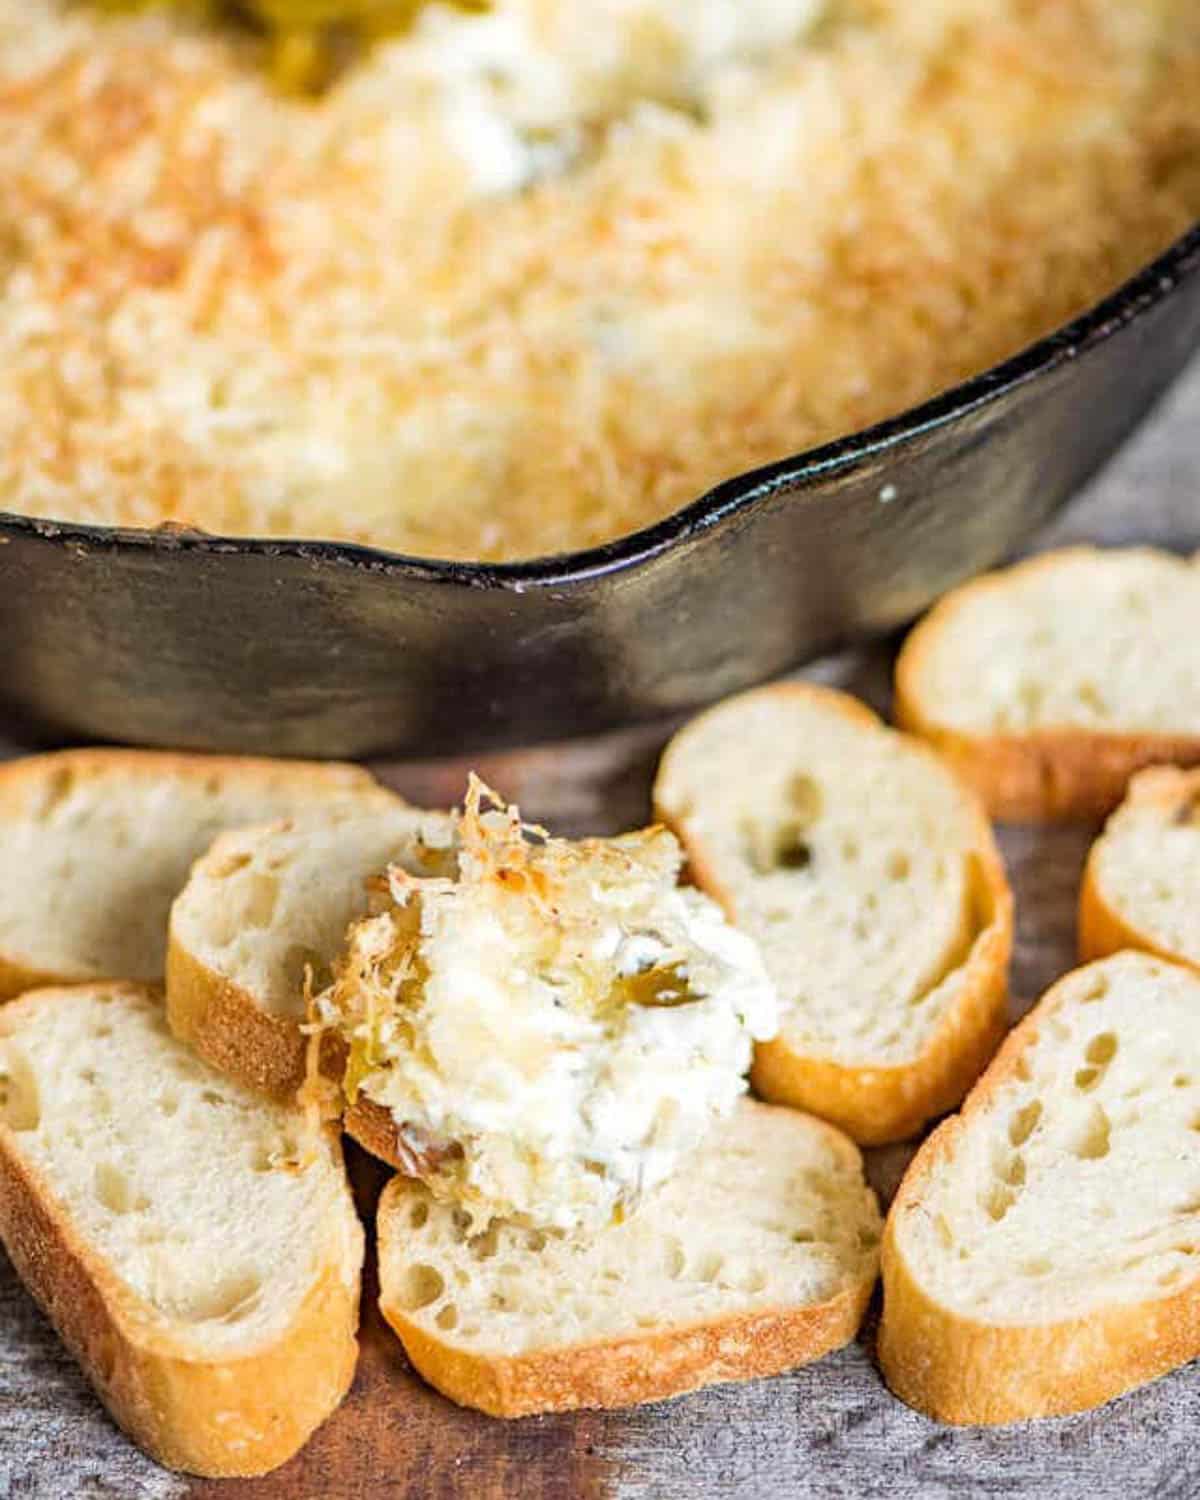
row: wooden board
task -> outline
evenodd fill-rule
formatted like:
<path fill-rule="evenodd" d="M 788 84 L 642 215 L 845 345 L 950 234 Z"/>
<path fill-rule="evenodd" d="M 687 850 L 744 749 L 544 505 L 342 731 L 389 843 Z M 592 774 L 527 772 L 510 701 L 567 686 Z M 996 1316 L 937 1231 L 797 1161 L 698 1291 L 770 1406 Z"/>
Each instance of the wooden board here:
<path fill-rule="evenodd" d="M 715 1390 L 626 1413 L 588 1413 L 503 1424 L 455 1407 L 421 1385 L 374 1309 L 374 1284 L 367 1280 L 362 1364 L 349 1401 L 291 1464 L 260 1482 L 202 1483 L 167 1474 L 142 1457 L 111 1425 L 0 1255 L 0 1497 L 110 1497 L 131 1500 L 200 1496 L 239 1500 L 577 1500 L 690 1500 L 697 1496 L 906 1500 L 977 1496 L 1183 1500 L 1200 1495 L 1200 1366 L 1181 1371 L 1094 1414 L 1000 1431 L 943 1429 L 908 1410 L 888 1395 L 873 1361 L 874 1313 L 856 1344 L 814 1366 L 770 1381 Z M 1200 546 L 1200 371 L 1197 367 L 1168 407 L 1040 544 L 1086 538 Z M 477 769 L 534 817 L 568 832 L 613 831 L 644 819 L 654 759 L 670 725 L 657 725 L 581 745 L 483 759 Z M 1078 878 L 1092 829 L 1007 829 L 1000 836 L 1018 898 L 1018 940 L 1013 975 L 1014 1017 L 1072 962 Z M 809 674 L 848 688 L 885 710 L 890 653 L 882 646 L 823 662 Z M 435 806 L 460 796 L 466 764 L 377 768 L 412 799 Z M 894 1189 L 912 1148 L 896 1147 L 869 1153 L 869 1175 L 886 1200 Z M 355 1154 L 352 1164 L 359 1198 L 368 1210 L 383 1176 L 367 1158 Z"/>

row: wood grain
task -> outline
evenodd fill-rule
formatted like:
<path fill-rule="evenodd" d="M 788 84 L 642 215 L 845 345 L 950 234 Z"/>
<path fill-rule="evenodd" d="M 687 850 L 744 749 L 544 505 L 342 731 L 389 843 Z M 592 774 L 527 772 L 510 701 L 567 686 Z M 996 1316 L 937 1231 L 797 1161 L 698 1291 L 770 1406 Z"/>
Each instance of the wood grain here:
<path fill-rule="evenodd" d="M 168 1475 L 140 1456 L 110 1424 L 0 1258 L 0 1496 L 153 1499 L 189 1495 L 241 1500 L 419 1500 L 691 1500 L 695 1497 L 904 1500 L 1002 1496 L 1046 1500 L 1189 1500 L 1200 1493 L 1200 1369 L 1188 1368 L 1093 1414 L 1008 1430 L 949 1430 L 909 1411 L 886 1393 L 872 1359 L 874 1318 L 856 1344 L 812 1367 L 769 1381 L 715 1390 L 630 1412 L 581 1414 L 504 1424 L 455 1408 L 417 1381 L 374 1307 L 374 1285 L 368 1280 L 361 1369 L 348 1402 L 289 1466 L 259 1482 L 196 1483 Z M 1200 546 L 1200 366 L 1157 418 L 1039 544 L 1086 539 Z M 612 831 L 645 819 L 654 757 L 673 725 L 658 724 L 578 745 L 487 758 L 473 764 L 530 816 L 573 833 Z M 1074 960 L 1075 895 L 1091 829 L 1009 829 L 999 833 L 1019 901 L 1013 1013 L 1017 1014 Z M 890 650 L 879 646 L 823 662 L 806 674 L 848 688 L 886 711 Z M 461 794 L 465 762 L 379 767 L 382 775 L 418 802 L 444 804 Z M 894 1147 L 869 1153 L 869 1173 L 886 1200 L 891 1195 L 913 1148 Z M 355 1153 L 352 1169 L 361 1203 L 368 1211 L 383 1179 L 379 1167 Z"/>

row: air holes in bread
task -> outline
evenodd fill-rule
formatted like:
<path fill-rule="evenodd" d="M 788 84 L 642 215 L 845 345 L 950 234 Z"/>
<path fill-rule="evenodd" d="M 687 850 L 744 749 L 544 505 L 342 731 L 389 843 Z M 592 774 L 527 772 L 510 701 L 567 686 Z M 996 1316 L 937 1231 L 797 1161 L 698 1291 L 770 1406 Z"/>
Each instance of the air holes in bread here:
<path fill-rule="evenodd" d="M 1075 1085 L 1082 1091 L 1090 1091 L 1100 1082 L 1117 1051 L 1117 1039 L 1113 1033 L 1107 1032 L 1094 1037 L 1089 1043 L 1084 1054 L 1085 1066 L 1075 1073 Z"/>
<path fill-rule="evenodd" d="M 416 1311 L 432 1305 L 445 1293 L 445 1281 L 439 1271 L 431 1265 L 418 1263 L 409 1266 L 404 1272 L 400 1290 L 401 1305 L 408 1311 Z"/>
<path fill-rule="evenodd" d="M 1021 1266 L 1021 1272 L 1026 1276 L 1036 1278 L 1050 1274 L 1053 1268 L 1050 1259 L 1043 1257 L 1035 1257 L 1024 1262 Z"/>
<path fill-rule="evenodd" d="M 165 1117 L 170 1118 L 177 1113 L 179 1106 L 178 1096 L 172 1093 L 167 1093 L 160 1097 L 158 1103 L 159 1110 Z"/>
<path fill-rule="evenodd" d="M 267 928 L 272 921 L 278 901 L 280 888 L 278 879 L 268 874 L 261 873 L 248 876 L 245 898 L 242 910 L 242 918 L 245 925 L 257 929 Z"/>
<path fill-rule="evenodd" d="M 1076 697 L 1080 704 L 1090 709 L 1100 717 L 1106 716 L 1108 710 L 1108 706 L 1098 686 L 1090 680 L 1084 680 L 1079 683 L 1076 690 Z"/>
<path fill-rule="evenodd" d="M 1079 1003 L 1084 1004 L 1099 1002 L 1109 993 L 1109 982 L 1107 977 L 1103 975 L 1097 975 L 1089 986 L 1086 992 L 1080 996 Z"/>
<path fill-rule="evenodd" d="M 669 1236 L 663 1243 L 663 1259 L 665 1274 L 672 1280 L 679 1279 L 683 1274 L 686 1263 L 686 1259 L 682 1244 L 679 1240 Z"/>
<path fill-rule="evenodd" d="M 418 1202 L 413 1205 L 410 1215 L 410 1226 L 414 1229 L 422 1229 L 429 1219 L 429 1205 L 424 1202 Z"/>
<path fill-rule="evenodd" d="M 111 1163 L 99 1163 L 94 1172 L 94 1191 L 97 1201 L 112 1214 L 123 1215 L 146 1206 L 146 1200 L 138 1197 L 125 1173 Z"/>
<path fill-rule="evenodd" d="M 435 1321 L 438 1327 L 445 1331 L 453 1331 L 458 1323 L 458 1312 L 456 1306 L 452 1303 L 448 1303 L 438 1311 Z"/>
<path fill-rule="evenodd" d="M 1192 1081 L 1191 1077 L 1186 1074 L 1175 1074 L 1172 1080 L 1172 1086 L 1177 1089 L 1189 1087 Z"/>
<path fill-rule="evenodd" d="M 472 1255 L 478 1260 L 486 1260 L 495 1256 L 499 1247 L 498 1228 L 493 1224 L 486 1230 L 471 1237 L 468 1243 Z"/>
<path fill-rule="evenodd" d="M 885 871 L 889 879 L 899 882 L 908 879 L 911 872 L 911 862 L 908 856 L 901 851 L 895 851 L 888 857 L 885 867 Z"/>
<path fill-rule="evenodd" d="M 1010 1186 L 1015 1187 L 1022 1187 L 1026 1180 L 1026 1170 L 1024 1158 L 1018 1154 L 1010 1158 L 1002 1167 L 999 1174 L 1004 1182 Z"/>
<path fill-rule="evenodd" d="M 1023 1145 L 1028 1139 L 1039 1122 L 1042 1114 L 1042 1102 L 1035 1099 L 1015 1112 L 1010 1121 L 1008 1135 L 1010 1144 L 1015 1147 Z"/>
<path fill-rule="evenodd" d="M 722 1270 L 724 1263 L 724 1258 L 718 1254 L 710 1254 L 703 1257 L 697 1265 L 695 1275 L 698 1280 L 711 1283 L 716 1282 Z"/>
<path fill-rule="evenodd" d="M 1110 1147 L 1111 1124 L 1106 1111 L 1100 1105 L 1094 1105 L 1083 1128 L 1077 1135 L 1070 1148 L 1075 1156 L 1084 1160 L 1102 1158 L 1108 1154 Z"/>
<path fill-rule="evenodd" d="M 262 1279 L 252 1271 L 242 1270 L 231 1274 L 210 1288 L 201 1290 L 180 1310 L 179 1315 L 189 1321 L 197 1323 L 218 1321 L 228 1323 L 240 1322 L 253 1311 L 262 1290 Z"/>
<path fill-rule="evenodd" d="M 36 1081 L 28 1063 L 13 1050 L 0 1054 L 0 1120 L 11 1129 L 19 1132 L 35 1130 L 40 1122 L 40 1103 Z"/>
<path fill-rule="evenodd" d="M 983 1196 L 982 1205 L 988 1215 L 993 1221 L 998 1222 L 1003 1219 L 1015 1201 L 1015 1193 L 1006 1185 L 1002 1183 L 997 1183 Z"/>
<path fill-rule="evenodd" d="M 808 869 L 812 862 L 812 850 L 805 837 L 806 825 L 798 820 L 790 820 L 771 829 L 748 819 L 743 826 L 743 839 L 745 858 L 757 875 L 765 876 L 780 872 L 799 872 Z"/>
<path fill-rule="evenodd" d="M 788 784 L 787 797 L 798 825 L 805 826 L 810 825 L 819 817 L 823 807 L 823 798 L 819 785 L 810 775 L 800 773 L 792 777 Z"/>

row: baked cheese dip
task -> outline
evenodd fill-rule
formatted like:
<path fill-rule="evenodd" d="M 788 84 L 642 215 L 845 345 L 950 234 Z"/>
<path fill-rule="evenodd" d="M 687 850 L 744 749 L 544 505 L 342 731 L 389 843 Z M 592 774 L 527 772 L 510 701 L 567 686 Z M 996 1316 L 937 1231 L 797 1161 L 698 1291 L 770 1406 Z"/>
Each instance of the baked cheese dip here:
<path fill-rule="evenodd" d="M 1200 214 L 1200 6 L 1189 0 L 495 0 L 487 8 L 412 4 L 408 28 L 362 49 L 313 97 L 280 86 L 259 36 L 216 16 L 231 8 L 99 0 L 0 0 L 0 507 L 41 517 L 135 526 L 174 522 L 218 533 L 346 539 L 441 558 L 512 559 L 585 547 L 649 524 L 731 475 L 874 422 L 990 365 L 1084 308 L 1159 251 Z"/>
<path fill-rule="evenodd" d="M 776 996 L 754 943 L 727 923 L 715 902 L 678 883 L 682 855 L 673 835 L 658 827 L 608 840 L 563 841 L 522 825 L 516 809 L 483 808 L 484 789 L 474 781 L 459 828 L 457 879 L 415 877 L 393 867 L 374 913 L 355 926 L 335 983 L 317 1001 L 319 1019 L 349 1043 L 344 1089 L 351 1106 L 360 1095 L 389 1111 L 396 1126 L 400 1165 L 483 1223 L 499 1217 L 559 1230 L 595 1229 L 622 1217 L 706 1138 L 745 1091 L 753 1041 L 770 1038 L 776 1029 Z"/>

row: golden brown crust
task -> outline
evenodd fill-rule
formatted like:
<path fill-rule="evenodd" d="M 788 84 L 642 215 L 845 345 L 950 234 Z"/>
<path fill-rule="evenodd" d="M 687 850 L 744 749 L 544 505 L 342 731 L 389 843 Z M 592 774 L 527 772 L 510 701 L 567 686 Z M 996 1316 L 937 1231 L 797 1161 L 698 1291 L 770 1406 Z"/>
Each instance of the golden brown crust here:
<path fill-rule="evenodd" d="M 1163 946 L 1150 934 L 1130 921 L 1107 897 L 1100 874 L 1102 846 L 1106 835 L 1102 834 L 1091 846 L 1081 885 L 1078 918 L 1078 952 L 1081 963 L 1097 960 L 1123 949 L 1135 949 L 1194 968 L 1200 968 L 1191 957 Z M 1134 779 L 1128 790 L 1126 805 L 1139 806 L 1153 805 L 1168 816 L 1182 805 L 1191 806 L 1200 795 L 1200 770 L 1190 771 L 1164 766 L 1143 772 Z"/>
<path fill-rule="evenodd" d="M 18 759 L 0 765 L 0 822 L 26 820 L 37 807 L 61 795 L 67 783 L 117 774 L 133 780 L 159 781 L 167 777 L 199 781 L 240 779 L 269 787 L 284 783 L 299 789 L 310 783 L 314 795 L 328 797 L 333 790 L 352 792 L 379 788 L 372 775 L 361 767 L 339 762 L 313 762 L 108 748 L 57 751 Z M 9 1000 L 29 989 L 128 976 L 97 975 L 83 966 L 53 970 L 38 967 L 21 954 L 0 952 L 0 1001 Z"/>
<path fill-rule="evenodd" d="M 166 1012 L 172 1032 L 214 1068 L 247 1087 L 280 1100 L 294 1099 L 305 1080 L 307 1041 L 299 1021 L 265 1012 L 257 1003 L 253 995 L 203 963 L 172 935 L 168 944 L 166 971 Z"/>
<path fill-rule="evenodd" d="M 398 1169 L 403 1169 L 404 1164 L 397 1143 L 397 1129 L 392 1113 L 360 1092 L 353 1103 L 347 1106 L 342 1121 L 343 1130 L 358 1144 L 377 1158 Z"/>
<path fill-rule="evenodd" d="M 379 1306 L 418 1372 L 451 1400 L 502 1418 L 584 1408 L 619 1408 L 675 1396 L 713 1384 L 762 1378 L 808 1363 L 849 1342 L 858 1330 L 874 1285 L 874 1274 L 825 1302 L 804 1307 L 770 1308 L 677 1328 L 512 1355 L 467 1351 L 429 1333 L 383 1292 Z M 403 1219 L 398 1206 L 408 1184 L 399 1176 L 386 1188 L 379 1207 L 380 1262 L 386 1268 L 393 1225 Z"/>
<path fill-rule="evenodd" d="M 1010 568 L 986 573 L 946 595 L 908 634 L 895 666 L 894 718 L 899 727 L 930 742 L 979 795 L 992 818 L 1017 822 L 1092 821 L 1105 817 L 1121 800 L 1131 777 L 1145 767 L 1159 763 L 1200 764 L 1200 737 L 1147 732 L 1109 733 L 1069 727 L 1039 730 L 1024 734 L 973 734 L 955 730 L 937 720 L 935 705 L 925 703 L 920 689 L 925 661 L 940 632 L 949 627 L 962 604 L 983 593 L 1007 587 L 1015 570 L 1025 577 L 1034 572 L 1051 571 L 1064 560 L 1099 556 L 1098 548 L 1080 547 L 1057 550 Z"/>
<path fill-rule="evenodd" d="M 341 1265 L 326 1265 L 287 1330 L 270 1346 L 225 1360 L 189 1351 L 186 1338 L 168 1327 L 85 1241 L 48 1181 L 22 1157 L 19 1136 L 0 1122 L 0 1236 L 21 1279 L 45 1312 L 115 1419 L 144 1450 L 165 1466 L 209 1477 L 250 1476 L 265 1473 L 288 1460 L 339 1404 L 351 1385 L 356 1367 L 359 1282 Z M 329 1148 L 340 1164 L 340 1144 L 330 1135 Z M 37 995 L 37 1004 L 54 1003 L 57 994 Z"/>
<path fill-rule="evenodd" d="M 843 1129 L 861 1145 L 879 1145 L 911 1137 L 924 1123 L 958 1104 L 993 1055 L 1005 1032 L 1009 966 L 1013 937 L 1013 898 L 990 825 L 980 808 L 975 805 L 973 879 L 976 932 L 966 961 L 962 989 L 955 1005 L 915 1059 L 901 1065 L 876 1067 L 850 1066 L 799 1052 L 782 1033 L 771 1042 L 757 1044 L 751 1077 L 754 1088 L 765 1100 L 809 1111 Z M 691 877 L 736 921 L 735 903 L 700 843 L 687 835 L 659 800 L 659 789 L 669 776 L 670 745 L 661 763 L 655 791 L 656 815 L 677 833 L 687 852 Z M 823 707 L 869 727 L 886 727 L 864 703 L 835 690 L 807 683 L 782 683 L 753 692 L 819 699 Z M 706 719 L 703 714 L 680 731 L 681 736 Z M 914 741 L 912 747 L 936 760 L 934 752 Z"/>
<path fill-rule="evenodd" d="M 964 1424 L 996 1424 L 1081 1411 L 1099 1405 L 1200 1355 L 1200 1278 L 1171 1297 L 1097 1309 L 1080 1318 L 1039 1325 L 994 1325 L 967 1318 L 937 1303 L 920 1285 L 897 1246 L 897 1226 L 905 1215 L 921 1211 L 923 1194 L 975 1117 L 1017 1072 L 1023 1052 L 1035 1041 L 1041 1023 L 1066 1001 L 1065 988 L 1079 970 L 1058 982 L 1010 1034 L 957 1115 L 941 1125 L 922 1145 L 902 1181 L 886 1222 L 882 1256 L 884 1307 L 878 1342 L 879 1357 L 887 1383 L 899 1399 L 941 1421 Z"/>

